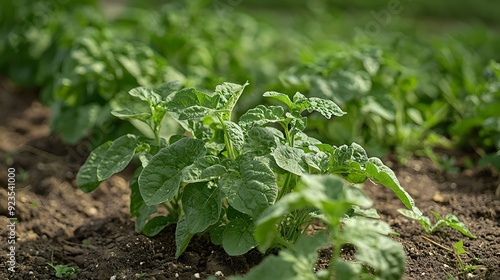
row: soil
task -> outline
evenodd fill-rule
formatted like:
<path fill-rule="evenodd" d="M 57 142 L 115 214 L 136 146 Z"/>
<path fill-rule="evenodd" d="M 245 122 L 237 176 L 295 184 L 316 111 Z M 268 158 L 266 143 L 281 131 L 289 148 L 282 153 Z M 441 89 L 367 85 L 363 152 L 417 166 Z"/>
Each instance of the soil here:
<path fill-rule="evenodd" d="M 16 273 L 7 273 L 7 242 L 8 230 L 6 226 L 0 226 L 0 279 L 57 279 L 54 270 L 49 264 L 78 267 L 77 279 L 203 279 L 212 274 L 223 280 L 227 275 L 243 274 L 262 259 L 256 250 L 244 256 L 228 257 L 220 247 L 212 245 L 206 236 L 195 237 L 184 254 L 178 259 L 174 259 L 175 247 L 174 227 L 169 227 L 152 239 L 134 232 L 134 222 L 128 218 L 129 193 L 127 182 L 131 172 L 126 170 L 103 183 L 96 191 L 88 194 L 81 191 L 76 186 L 75 175 L 89 153 L 85 142 L 77 146 L 65 146 L 58 136 L 51 133 L 49 126 L 50 110 L 40 103 L 35 92 L 18 91 L 3 80 L 0 90 L 0 203 L 0 223 L 8 226 L 7 209 L 7 169 L 13 166 L 16 170 L 16 216 L 18 220 L 16 227 Z M 458 174 L 444 174 L 427 158 L 408 159 L 407 165 L 398 165 L 389 160 L 384 161 L 394 169 L 400 181 L 414 198 L 418 206 L 429 216 L 432 209 L 442 215 L 452 213 L 465 223 L 478 238 L 470 239 L 451 229 L 443 229 L 432 235 L 425 234 L 420 224 L 404 217 L 396 211 L 403 206 L 388 189 L 368 182 L 364 188 L 374 201 L 381 218 L 389 223 L 400 235 L 394 238 L 403 244 L 407 255 L 407 266 L 404 279 L 451 279 L 500 279 L 500 202 L 498 194 L 500 182 L 498 174 L 487 168 L 462 169 Z M 470 253 L 461 257 L 464 264 L 475 264 L 477 268 L 468 273 L 460 272 L 456 257 L 447 249 L 460 240 L 464 240 L 464 249 Z M 327 249 L 320 254 L 320 264 L 326 265 L 329 253 Z"/>

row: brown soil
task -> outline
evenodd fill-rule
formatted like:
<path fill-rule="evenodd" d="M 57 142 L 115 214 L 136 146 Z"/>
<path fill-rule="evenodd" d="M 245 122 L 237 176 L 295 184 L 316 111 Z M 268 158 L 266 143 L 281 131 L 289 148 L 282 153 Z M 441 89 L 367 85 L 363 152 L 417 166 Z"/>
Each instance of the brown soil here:
<path fill-rule="evenodd" d="M 34 93 L 7 91 L 4 86 L 0 90 L 0 198 L 0 245 L 0 279 L 56 279 L 54 270 L 48 263 L 79 267 L 77 279 L 203 279 L 210 275 L 223 275 L 242 274 L 261 260 L 260 254 L 254 251 L 242 257 L 229 257 L 218 247 L 212 245 L 206 237 L 196 237 L 185 252 L 177 261 L 174 257 L 175 249 L 174 227 L 170 227 L 152 239 L 134 232 L 134 223 L 128 217 L 129 191 L 127 184 L 129 171 L 113 177 L 93 193 L 85 194 L 76 187 L 75 174 L 89 152 L 85 145 L 73 146 L 64 146 L 58 137 L 50 133 L 49 124 L 50 110 L 42 106 Z M 429 216 L 431 209 L 443 215 L 453 212 L 479 237 L 475 240 L 464 237 L 454 230 L 444 229 L 433 235 L 426 235 L 418 223 L 402 217 L 396 210 L 403 207 L 390 191 L 381 186 L 366 184 L 365 189 L 375 202 L 375 206 L 384 221 L 388 221 L 400 236 L 394 238 L 404 245 L 407 256 L 406 279 L 449 279 L 449 275 L 461 279 L 500 279 L 500 201 L 495 194 L 500 184 L 498 175 L 487 169 L 464 170 L 457 174 L 443 175 L 428 159 L 411 159 L 406 166 L 393 166 L 399 179 L 413 197 L 420 208 Z M 14 274 L 7 273 L 7 230 L 6 187 L 8 167 L 15 167 L 17 176 L 16 197 L 17 237 L 16 270 Z M 459 240 L 464 240 L 464 247 L 471 255 L 461 257 L 466 264 L 473 264 L 473 258 L 477 258 L 477 268 L 469 273 L 460 273 L 454 254 L 428 240 L 449 248 Z M 327 251 L 322 256 L 327 259 Z"/>

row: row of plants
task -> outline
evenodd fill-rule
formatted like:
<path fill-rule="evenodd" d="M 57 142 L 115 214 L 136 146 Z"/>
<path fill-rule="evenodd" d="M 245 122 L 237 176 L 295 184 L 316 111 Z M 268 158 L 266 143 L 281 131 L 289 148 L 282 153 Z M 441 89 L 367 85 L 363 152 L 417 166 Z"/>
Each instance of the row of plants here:
<path fill-rule="evenodd" d="M 120 135 L 101 131 L 113 124 L 114 131 L 131 130 L 130 126 L 112 117 L 110 113 L 127 94 L 127 89 L 138 86 L 156 87 L 167 81 L 177 82 L 177 87 L 212 88 L 226 80 L 239 81 L 249 79 L 257 83 L 249 89 L 261 92 L 268 88 L 286 92 L 298 91 L 333 100 L 350 113 L 338 122 L 330 123 L 318 118 L 312 119 L 309 128 L 312 133 L 321 131 L 322 139 L 335 145 L 355 141 L 366 147 L 370 153 L 381 157 L 394 150 L 401 161 L 413 154 L 431 156 L 438 164 L 442 160 L 433 151 L 434 147 L 457 148 L 473 151 L 483 158 L 481 163 L 499 166 L 500 134 L 498 114 L 495 109 L 499 101 L 498 57 L 494 50 L 500 43 L 492 32 L 482 29 L 473 29 L 462 35 L 451 38 L 426 39 L 395 33 L 375 38 L 361 36 L 346 43 L 324 39 L 328 30 L 317 30 L 317 26 L 304 24 L 299 20 L 289 28 L 282 26 L 272 28 L 225 6 L 215 5 L 209 1 L 194 1 L 184 5 L 173 2 L 155 10 L 128 9 L 111 20 L 105 18 L 95 1 L 57 1 L 39 0 L 32 4 L 22 1 L 7 1 L 1 22 L 0 63 L 3 74 L 21 87 L 40 87 L 42 101 L 53 108 L 52 129 L 60 134 L 67 144 L 76 144 L 91 133 L 100 134 L 94 146 Z M 234 113 L 239 117 L 248 107 L 269 102 L 256 94 L 245 97 Z M 325 26 L 336 18 L 311 7 L 311 11 Z"/>
<path fill-rule="evenodd" d="M 131 194 L 130 212 L 136 231 L 152 237 L 172 223 L 176 226 L 176 257 L 181 255 L 194 235 L 207 234 L 230 255 L 241 255 L 254 248 L 270 255 L 245 278 L 260 279 L 271 271 L 280 272 L 279 279 L 351 279 L 357 277 L 372 279 L 400 279 L 404 271 L 405 257 L 402 246 L 389 237 L 393 232 L 378 216 L 370 201 L 358 185 L 369 179 L 393 190 L 404 208 L 400 213 L 420 222 L 429 233 L 444 225 L 454 228 L 471 238 L 475 237 L 452 213 L 443 218 L 437 215 L 435 224 L 421 212 L 388 167 L 378 158 L 394 149 L 402 161 L 416 151 L 437 158 L 432 149 L 437 146 L 471 148 L 483 156 L 483 163 L 497 163 L 500 147 L 499 102 L 500 68 L 494 52 L 498 42 L 479 31 L 466 36 L 470 41 L 468 45 L 452 39 L 425 40 L 400 34 L 355 40 L 347 44 L 324 39 L 327 32 L 305 24 L 302 28 L 269 27 L 252 18 L 227 9 L 214 8 L 209 1 L 192 1 L 185 5 L 169 4 L 155 10 L 131 9 L 111 20 L 102 15 L 95 1 L 8 1 L 10 14 L 3 12 L 1 21 L 0 68 L 3 74 L 19 85 L 40 87 L 42 100 L 53 108 L 52 127 L 67 142 L 74 145 L 109 121 L 120 125 L 98 142 L 77 176 L 78 186 L 86 192 L 93 191 L 105 180 L 138 159 L 138 166 L 130 182 Z M 328 270 L 314 271 L 318 249 L 332 247 L 332 258 Z M 340 256 L 341 249 L 347 245 L 355 247 L 355 261 L 348 262 Z M 326 228 L 312 236 L 305 234 L 313 222 Z M 248 78 L 253 84 L 222 83 L 226 80 L 242 82 Z M 169 215 L 158 215 L 159 207 L 164 207 Z M 483 44 L 482 56 L 473 49 Z M 244 89 L 258 94 L 242 96 Z"/>

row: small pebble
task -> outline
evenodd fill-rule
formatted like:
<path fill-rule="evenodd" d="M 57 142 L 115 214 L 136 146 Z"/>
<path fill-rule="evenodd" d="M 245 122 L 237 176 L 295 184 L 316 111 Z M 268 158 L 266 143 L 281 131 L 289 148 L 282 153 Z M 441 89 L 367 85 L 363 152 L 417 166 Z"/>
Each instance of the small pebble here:
<path fill-rule="evenodd" d="M 195 278 L 199 279 L 200 278 L 200 274 L 199 273 L 195 273 L 194 276 Z"/>

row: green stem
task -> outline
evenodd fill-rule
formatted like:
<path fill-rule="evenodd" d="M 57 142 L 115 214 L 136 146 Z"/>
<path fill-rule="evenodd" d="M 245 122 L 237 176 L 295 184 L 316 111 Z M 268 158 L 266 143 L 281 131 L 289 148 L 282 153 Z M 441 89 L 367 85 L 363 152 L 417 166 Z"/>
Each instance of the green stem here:
<path fill-rule="evenodd" d="M 236 157 L 237 156 L 233 146 L 230 140 L 228 135 L 227 128 L 222 117 L 218 114 L 216 114 L 223 128 L 224 134 L 224 140 L 226 148 L 229 158 L 234 160 Z"/>
<path fill-rule="evenodd" d="M 279 200 L 285 195 L 288 193 L 292 192 L 291 191 L 294 187 L 293 181 L 294 177 L 294 174 L 291 173 L 287 173 L 286 175 L 284 184 L 281 190 L 278 194 L 277 200 Z"/>

